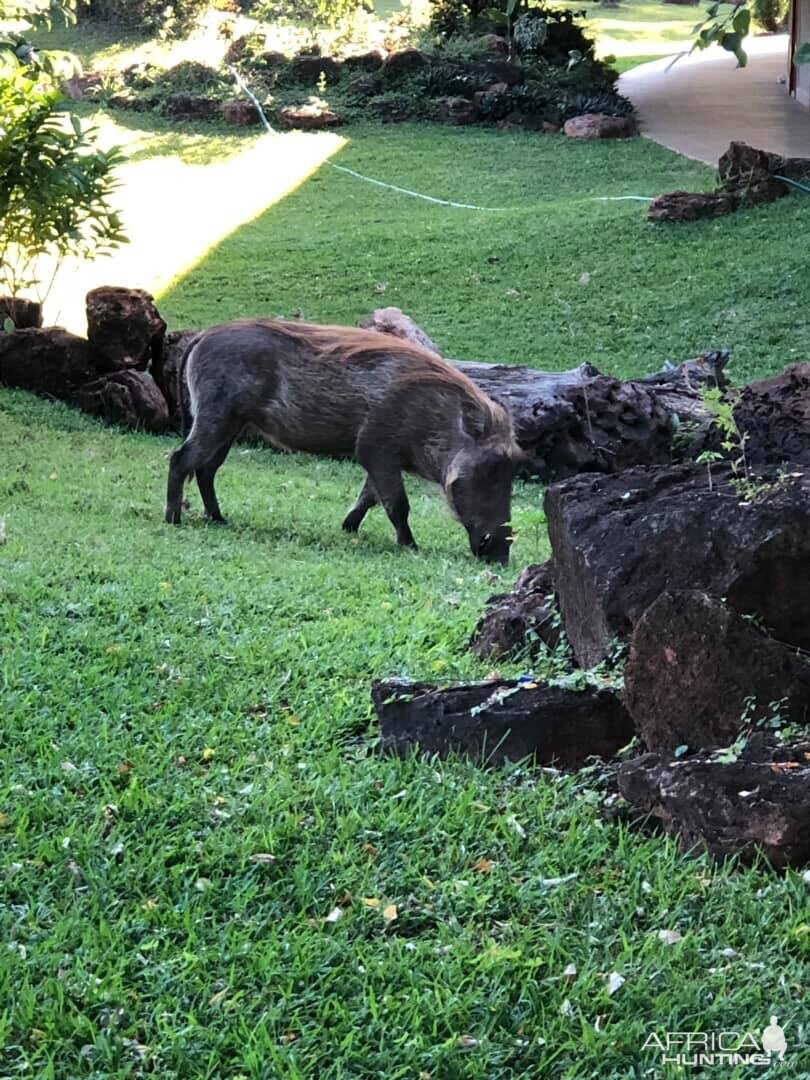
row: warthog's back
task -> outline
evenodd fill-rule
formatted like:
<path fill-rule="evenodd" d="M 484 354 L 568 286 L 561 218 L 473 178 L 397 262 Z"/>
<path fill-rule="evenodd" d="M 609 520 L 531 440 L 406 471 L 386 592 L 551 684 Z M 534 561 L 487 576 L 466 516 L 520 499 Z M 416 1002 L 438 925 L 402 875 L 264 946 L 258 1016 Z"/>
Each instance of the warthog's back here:
<path fill-rule="evenodd" d="M 278 447 L 311 452 L 352 455 L 359 431 L 370 410 L 379 406 L 402 386 L 429 381 L 442 397 L 449 389 L 454 404 L 462 393 L 488 409 L 492 404 L 473 383 L 446 362 L 419 347 L 373 331 L 268 320 L 245 320 L 216 327 L 202 334 L 188 354 L 186 369 L 192 412 L 212 408 L 235 411 Z"/>

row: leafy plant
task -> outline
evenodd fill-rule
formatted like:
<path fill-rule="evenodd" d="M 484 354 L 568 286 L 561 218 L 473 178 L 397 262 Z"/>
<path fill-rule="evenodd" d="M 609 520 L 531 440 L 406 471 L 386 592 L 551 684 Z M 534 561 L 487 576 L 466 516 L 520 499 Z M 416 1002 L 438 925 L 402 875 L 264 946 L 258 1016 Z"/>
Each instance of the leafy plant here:
<path fill-rule="evenodd" d="M 137 27 L 168 34 L 178 34 L 186 31 L 208 7 L 210 0 L 79 0 L 77 12 L 80 18 L 109 21 L 126 27 Z"/>
<path fill-rule="evenodd" d="M 752 0 L 752 10 L 754 18 L 767 32 L 776 33 L 783 25 L 787 7 L 783 0 Z"/>
<path fill-rule="evenodd" d="M 706 11 L 706 18 L 696 25 L 693 31 L 697 36 L 690 52 L 705 49 L 713 45 L 717 45 L 734 54 L 740 67 L 747 66 L 747 55 L 743 47 L 743 43 L 749 32 L 751 23 L 751 10 L 744 5 L 721 0 L 712 4 Z"/>
<path fill-rule="evenodd" d="M 114 186 L 113 171 L 120 159 L 118 150 L 104 151 L 93 147 L 94 128 L 84 127 L 74 115 L 65 125 L 61 94 L 21 71 L 0 81 L 0 115 L 4 116 L 0 134 L 0 287 L 13 296 L 41 284 L 41 260 L 49 260 L 53 275 L 65 256 L 87 257 L 107 252 L 125 241 L 121 219 L 109 202 Z"/>
<path fill-rule="evenodd" d="M 0 0 L 0 77 L 13 75 L 19 68 L 33 68 L 48 75 L 54 74 L 65 54 L 36 48 L 30 40 L 30 32 L 50 30 L 55 22 L 69 23 L 75 20 L 75 0 L 30 0 L 24 4 L 14 0 Z"/>

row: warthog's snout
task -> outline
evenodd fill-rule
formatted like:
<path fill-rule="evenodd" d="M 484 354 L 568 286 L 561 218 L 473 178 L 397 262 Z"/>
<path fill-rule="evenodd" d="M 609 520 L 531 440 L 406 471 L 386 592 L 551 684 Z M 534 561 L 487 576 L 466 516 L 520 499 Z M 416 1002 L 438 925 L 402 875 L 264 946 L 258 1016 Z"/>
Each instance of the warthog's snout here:
<path fill-rule="evenodd" d="M 510 557 L 510 551 L 513 537 L 510 529 L 506 526 L 501 526 L 491 532 L 475 530 L 469 530 L 470 547 L 473 554 L 487 562 L 507 565 Z"/>

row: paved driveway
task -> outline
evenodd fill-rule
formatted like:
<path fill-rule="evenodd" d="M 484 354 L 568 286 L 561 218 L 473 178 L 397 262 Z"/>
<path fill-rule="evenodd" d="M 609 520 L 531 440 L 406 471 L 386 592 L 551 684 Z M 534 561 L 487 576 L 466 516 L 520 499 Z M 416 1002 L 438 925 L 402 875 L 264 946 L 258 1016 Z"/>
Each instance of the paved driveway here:
<path fill-rule="evenodd" d="M 643 135 L 686 156 L 714 165 L 732 140 L 744 141 L 756 147 L 793 157 L 810 157 L 810 110 L 788 97 L 786 83 L 788 38 L 786 34 L 751 39 L 748 46 L 749 62 L 745 69 L 737 69 L 735 57 L 716 47 L 683 58 L 667 71 L 671 58 L 654 61 L 630 70 L 621 77 L 620 89 L 637 107 Z"/>

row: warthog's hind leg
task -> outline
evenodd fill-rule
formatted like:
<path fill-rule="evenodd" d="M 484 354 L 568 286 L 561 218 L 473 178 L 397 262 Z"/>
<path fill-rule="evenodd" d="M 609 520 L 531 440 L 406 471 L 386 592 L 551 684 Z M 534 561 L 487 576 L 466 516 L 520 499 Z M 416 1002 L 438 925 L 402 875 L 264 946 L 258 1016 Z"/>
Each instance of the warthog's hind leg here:
<path fill-rule="evenodd" d="M 214 486 L 214 479 L 217 471 L 224 461 L 230 449 L 231 443 L 227 442 L 207 463 L 196 470 L 196 479 L 203 502 L 206 514 L 210 521 L 224 525 L 225 521 L 220 509 Z"/>
<path fill-rule="evenodd" d="M 183 487 L 186 479 L 196 473 L 206 512 L 212 520 L 223 521 L 214 489 L 214 476 L 227 455 L 239 429 L 233 425 L 208 427 L 196 419 L 192 430 L 184 443 L 171 457 L 170 462 L 165 516 L 168 523 L 179 524 L 181 520 Z"/>
<path fill-rule="evenodd" d="M 353 533 L 357 532 L 367 512 L 380 503 L 369 476 L 368 475 L 354 505 L 343 521 L 342 527 L 345 531 Z"/>

